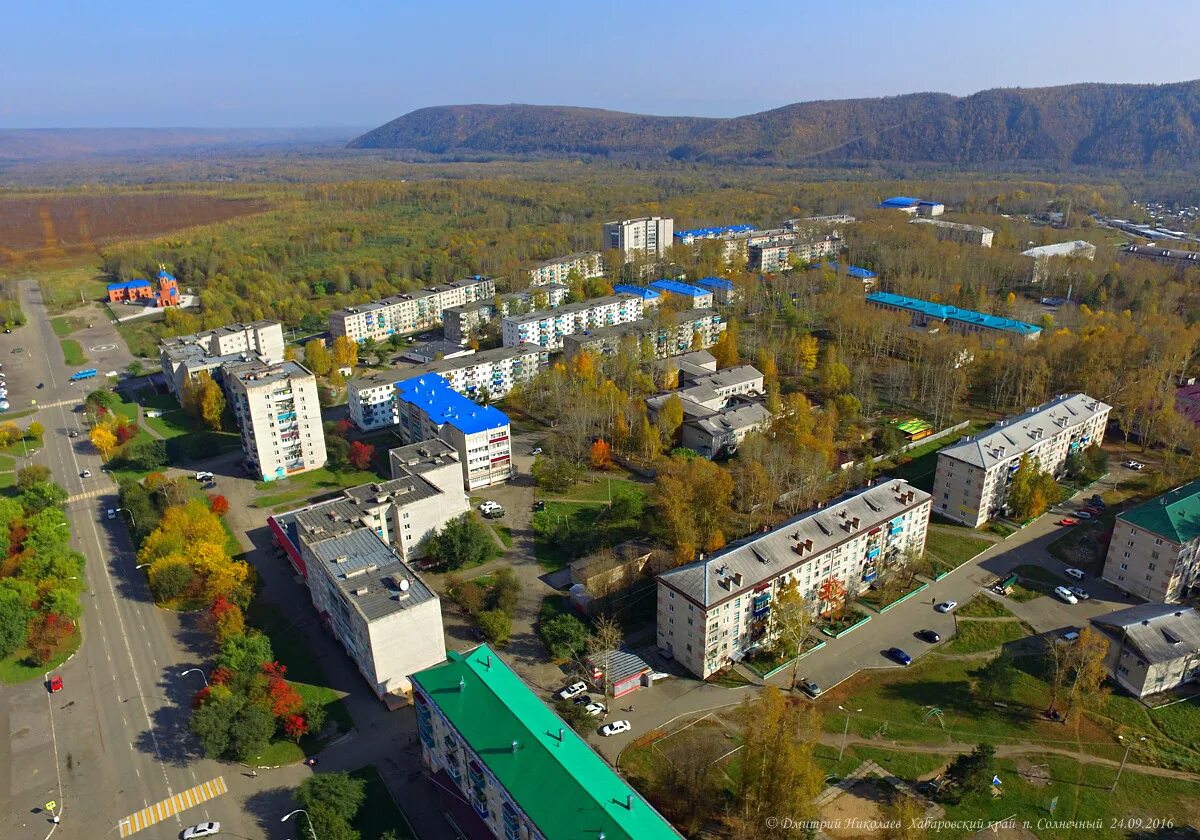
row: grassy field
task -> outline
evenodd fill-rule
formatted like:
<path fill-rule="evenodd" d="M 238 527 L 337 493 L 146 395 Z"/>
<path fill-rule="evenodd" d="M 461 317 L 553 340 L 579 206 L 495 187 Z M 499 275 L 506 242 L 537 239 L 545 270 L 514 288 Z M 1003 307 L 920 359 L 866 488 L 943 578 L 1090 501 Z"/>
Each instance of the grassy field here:
<path fill-rule="evenodd" d="M 970 536 L 968 528 L 961 534 L 948 532 L 939 528 L 928 529 L 926 540 L 926 550 L 929 556 L 953 568 L 959 567 L 992 545 L 990 541 Z"/>
<path fill-rule="evenodd" d="M 373 472 L 352 470 L 341 473 L 335 473 L 325 468 L 299 474 L 283 480 L 271 482 L 258 482 L 254 487 L 261 493 L 254 503 L 257 508 L 273 508 L 287 504 L 291 504 L 340 489 L 381 480 L 379 475 Z"/>
<path fill-rule="evenodd" d="M 63 354 L 65 363 L 69 366 L 77 366 L 85 364 L 87 361 L 86 357 L 79 342 L 72 339 L 63 339 L 59 341 Z"/>
<path fill-rule="evenodd" d="M 535 552 L 543 568 L 554 570 L 562 568 L 570 562 L 604 547 L 609 547 L 637 536 L 642 530 L 642 514 L 646 505 L 646 485 L 623 479 L 612 479 L 611 484 L 607 481 L 578 485 L 564 495 L 544 494 L 545 509 L 534 514 L 532 520 L 535 542 Z M 625 512 L 632 511 L 628 518 L 618 521 L 613 518 L 618 507 L 609 508 L 608 501 L 610 491 L 614 501 L 629 502 Z"/>
<path fill-rule="evenodd" d="M 158 344 L 164 333 L 163 326 L 163 321 L 162 317 L 147 316 L 132 321 L 118 324 L 116 329 L 126 343 L 132 355 L 136 357 L 154 359 L 158 357 Z"/>
<path fill-rule="evenodd" d="M 414 836 L 406 819 L 397 806 L 378 770 L 373 764 L 351 771 L 350 775 L 365 782 L 365 801 L 352 823 L 352 828 L 359 832 L 362 840 L 376 840 L 389 831 L 398 840 L 412 840 Z"/>
<path fill-rule="evenodd" d="M 23 661 L 29 654 L 29 650 L 24 648 L 18 649 L 8 656 L 0 660 L 0 683 L 11 684 L 25 682 L 35 679 L 43 679 L 45 673 L 58 667 L 76 652 L 82 640 L 82 633 L 77 629 L 49 662 L 43 665 L 28 665 Z"/>
<path fill-rule="evenodd" d="M 511 528 L 505 525 L 492 525 L 493 530 L 495 531 L 500 540 L 506 548 L 512 548 L 514 544 L 514 539 Z"/>
<path fill-rule="evenodd" d="M 1032 628 L 1018 621 L 975 621 L 966 619 L 958 622 L 956 636 L 942 649 L 948 653 L 961 654 L 978 653 L 995 649 L 1033 634 Z"/>
<path fill-rule="evenodd" d="M 64 316 L 51 318 L 51 325 L 55 335 L 60 338 L 64 338 L 68 336 L 73 332 L 82 328 L 85 323 L 82 319 Z"/>
<path fill-rule="evenodd" d="M 990 424 L 982 422 L 974 422 L 960 432 L 954 433 L 914 448 L 900 457 L 904 462 L 888 470 L 889 473 L 906 480 L 914 486 L 926 491 L 931 490 L 936 470 L 937 454 L 940 450 L 958 441 L 964 436 L 975 433 Z"/>
<path fill-rule="evenodd" d="M 956 614 L 960 617 L 968 618 L 975 617 L 983 618 L 990 617 L 1013 617 L 1012 613 L 1001 602 L 982 594 L 977 594 L 969 601 L 956 610 Z"/>
<path fill-rule="evenodd" d="M 78 307 L 88 300 L 107 299 L 106 288 L 108 279 L 98 273 L 96 267 L 95 256 L 91 255 L 57 268 L 39 270 L 39 283 L 47 310 L 52 314 L 58 314 Z"/>

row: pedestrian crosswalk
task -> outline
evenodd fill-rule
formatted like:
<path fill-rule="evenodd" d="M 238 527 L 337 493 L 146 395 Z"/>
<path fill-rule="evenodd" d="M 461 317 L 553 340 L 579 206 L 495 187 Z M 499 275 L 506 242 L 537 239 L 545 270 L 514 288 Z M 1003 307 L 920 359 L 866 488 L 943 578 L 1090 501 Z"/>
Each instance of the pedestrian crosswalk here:
<path fill-rule="evenodd" d="M 120 838 L 126 837 L 229 791 L 222 775 L 214 779 L 197 785 L 173 796 L 153 804 L 120 820 L 118 825 Z"/>
<path fill-rule="evenodd" d="M 96 488 L 91 490 L 68 497 L 67 502 L 69 504 L 76 502 L 98 497 L 106 493 L 112 493 L 111 488 Z"/>

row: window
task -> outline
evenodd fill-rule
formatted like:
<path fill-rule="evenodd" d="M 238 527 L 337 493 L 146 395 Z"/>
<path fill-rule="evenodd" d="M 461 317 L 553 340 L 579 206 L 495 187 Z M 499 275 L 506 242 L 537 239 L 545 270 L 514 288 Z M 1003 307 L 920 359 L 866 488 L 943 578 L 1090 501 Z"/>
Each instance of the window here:
<path fill-rule="evenodd" d="M 1125 563 L 1121 563 L 1120 565 L 1120 569 L 1123 570 L 1127 570 L 1129 566 Z"/>
<path fill-rule="evenodd" d="M 1152 551 L 1151 555 L 1153 559 L 1158 559 L 1159 557 L 1159 552 L 1157 551 Z"/>
<path fill-rule="evenodd" d="M 1156 567 L 1156 563 L 1149 563 L 1147 568 L 1151 571 L 1154 571 Z"/>

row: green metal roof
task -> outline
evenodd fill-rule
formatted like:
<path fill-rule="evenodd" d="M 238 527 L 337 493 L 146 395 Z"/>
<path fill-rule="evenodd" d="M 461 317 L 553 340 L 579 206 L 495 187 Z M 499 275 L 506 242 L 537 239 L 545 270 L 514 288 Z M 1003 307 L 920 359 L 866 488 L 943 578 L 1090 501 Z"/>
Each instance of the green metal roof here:
<path fill-rule="evenodd" d="M 1186 543 L 1200 536 L 1200 479 L 1176 488 L 1120 514 L 1120 519 L 1180 544 Z"/>
<path fill-rule="evenodd" d="M 595 840 L 602 831 L 608 840 L 678 839 L 682 836 L 520 680 L 486 644 L 464 653 L 449 653 L 447 662 L 414 674 L 412 678 L 452 724 L 474 752 L 545 836 L 561 840 Z M 511 749 L 514 739 L 519 745 L 515 752 Z M 632 808 L 625 805 L 632 794 Z"/>

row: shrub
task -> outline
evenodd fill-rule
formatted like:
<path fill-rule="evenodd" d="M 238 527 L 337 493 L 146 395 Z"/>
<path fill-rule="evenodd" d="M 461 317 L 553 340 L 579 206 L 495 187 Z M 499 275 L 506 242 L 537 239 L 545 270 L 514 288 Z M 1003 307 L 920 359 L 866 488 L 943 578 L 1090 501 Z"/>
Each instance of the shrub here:
<path fill-rule="evenodd" d="M 152 592 L 157 600 L 166 601 L 182 597 L 190 591 L 197 582 L 195 573 L 187 562 L 181 559 L 168 559 L 151 566 L 149 574 L 149 584 Z"/>
<path fill-rule="evenodd" d="M 476 619 L 481 631 L 489 642 L 502 645 L 508 641 L 512 632 L 512 619 L 510 615 L 502 610 L 492 609 L 480 613 Z"/>

